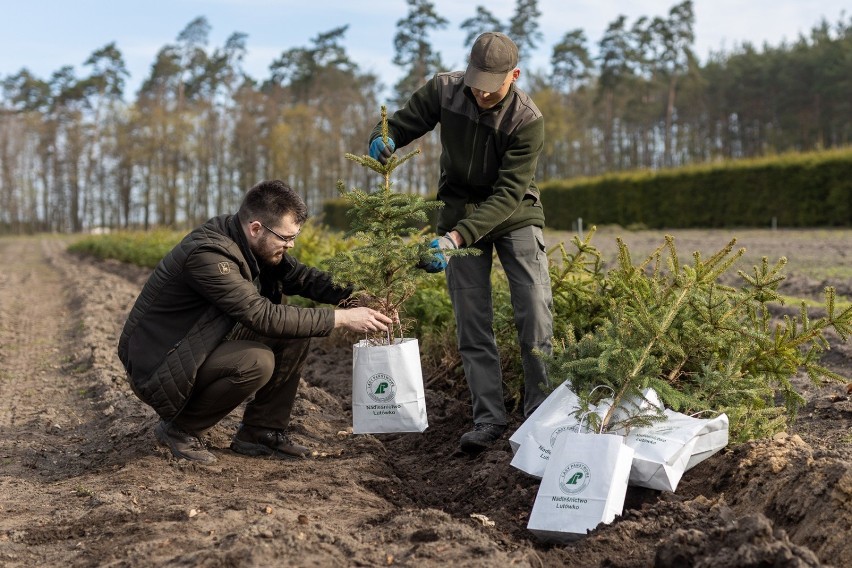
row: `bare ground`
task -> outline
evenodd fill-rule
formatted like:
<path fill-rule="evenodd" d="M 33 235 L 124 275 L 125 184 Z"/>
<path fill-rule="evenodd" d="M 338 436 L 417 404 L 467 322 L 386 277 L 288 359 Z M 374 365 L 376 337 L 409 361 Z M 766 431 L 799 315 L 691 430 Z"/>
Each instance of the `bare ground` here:
<path fill-rule="evenodd" d="M 214 429 L 210 439 L 219 462 L 206 468 L 175 459 L 153 440 L 154 413 L 131 394 L 114 351 L 119 331 L 148 271 L 116 263 L 96 261 L 67 254 L 64 240 L 42 237 L 0 239 L 0 432 L 0 566 L 447 566 L 776 566 L 850 566 L 852 546 L 852 405 L 845 385 L 810 386 L 803 378 L 796 379 L 808 401 L 787 435 L 727 449 L 686 473 L 675 494 L 629 488 L 624 515 L 571 545 L 554 546 L 538 542 L 525 527 L 539 483 L 511 467 L 508 442 L 473 459 L 455 453 L 458 436 L 469 427 L 469 401 L 427 388 L 430 427 L 424 434 L 350 435 L 351 348 L 345 336 L 316 340 L 294 413 L 294 437 L 321 452 L 315 460 L 280 461 L 239 456 L 226 449 L 238 422 L 239 409 Z M 839 265 L 852 246 L 852 232 L 740 231 L 751 258 L 789 256 L 787 294 L 818 297 L 827 283 L 847 295 L 849 282 L 796 273 L 797 262 Z M 682 231 L 675 234 L 680 251 L 713 253 L 731 238 L 722 231 Z M 615 234 L 621 234 L 637 256 L 660 243 L 660 233 L 600 231 L 593 242 L 612 255 Z M 832 350 L 824 362 L 836 371 L 850 375 L 851 347 L 832 337 Z"/>

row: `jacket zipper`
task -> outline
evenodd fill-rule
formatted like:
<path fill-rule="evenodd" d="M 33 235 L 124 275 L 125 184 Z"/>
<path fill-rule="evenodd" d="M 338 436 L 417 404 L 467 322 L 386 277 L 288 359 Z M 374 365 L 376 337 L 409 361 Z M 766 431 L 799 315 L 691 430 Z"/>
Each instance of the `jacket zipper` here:
<path fill-rule="evenodd" d="M 475 127 L 474 138 L 472 144 L 475 152 L 475 150 L 477 143 L 479 128 L 480 124 L 479 117 L 478 115 L 475 122 Z M 472 154 L 469 164 L 468 172 L 467 177 L 467 184 L 471 183 L 471 177 L 472 167 L 474 162 Z"/>
<path fill-rule="evenodd" d="M 486 139 L 484 147 L 483 164 L 483 169 L 482 169 L 484 176 L 487 172 L 488 160 L 488 150 L 491 138 L 490 134 Z"/>

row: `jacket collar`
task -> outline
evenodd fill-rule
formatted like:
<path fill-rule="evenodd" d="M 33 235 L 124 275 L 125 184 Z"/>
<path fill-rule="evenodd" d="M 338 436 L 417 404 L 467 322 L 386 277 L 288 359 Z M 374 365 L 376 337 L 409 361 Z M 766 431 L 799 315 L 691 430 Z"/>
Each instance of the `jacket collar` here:
<path fill-rule="evenodd" d="M 237 213 L 228 219 L 227 226 L 228 235 L 236 242 L 244 256 L 251 272 L 252 279 L 256 278 L 260 272 L 260 267 L 256 258 L 251 250 L 245 234 L 240 220 Z"/>
<path fill-rule="evenodd" d="M 505 96 L 494 106 L 489 109 L 482 110 L 478 106 L 475 98 L 472 93 L 471 88 L 465 85 L 463 88 L 463 92 L 466 98 L 472 102 L 474 106 L 480 114 L 488 112 L 493 112 L 503 108 L 515 93 L 515 84 L 513 83 Z"/>

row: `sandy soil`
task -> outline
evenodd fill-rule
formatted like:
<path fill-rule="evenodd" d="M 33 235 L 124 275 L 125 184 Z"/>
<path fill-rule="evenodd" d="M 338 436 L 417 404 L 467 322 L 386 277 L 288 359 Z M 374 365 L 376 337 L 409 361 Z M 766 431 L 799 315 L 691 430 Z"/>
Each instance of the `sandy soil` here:
<path fill-rule="evenodd" d="M 219 462 L 206 468 L 175 459 L 153 440 L 154 413 L 131 394 L 114 351 L 119 331 L 148 271 L 69 255 L 62 239 L 44 238 L 0 238 L 0 421 L 0 566 L 508 566 L 850 566 L 852 544 L 852 404 L 845 384 L 816 388 L 797 378 L 808 401 L 789 433 L 723 451 L 686 473 L 675 494 L 630 487 L 623 516 L 572 544 L 556 546 L 538 542 L 525 527 L 539 484 L 510 466 L 511 454 L 507 440 L 473 459 L 455 452 L 458 436 L 469 427 L 469 403 L 463 388 L 426 391 L 430 426 L 424 434 L 350 435 L 351 341 L 339 336 L 315 341 L 294 413 L 293 437 L 321 452 L 315 460 L 281 461 L 240 456 L 226 449 L 238 422 L 239 409 L 215 428 L 210 438 Z M 749 231 L 741 243 L 758 255 L 790 256 L 788 292 L 820 294 L 826 282 L 848 291 L 846 281 L 828 282 L 796 275 L 795 262 L 826 258 L 830 264 L 841 264 L 845 251 L 852 250 L 852 232 L 829 233 L 827 237 L 801 232 Z M 679 250 L 715 252 L 730 236 L 716 231 L 678 232 Z M 852 348 L 834 340 L 826 365 L 848 376 Z M 658 233 L 625 233 L 625 238 L 636 253 L 660 243 Z M 602 230 L 594 242 L 610 252 L 613 234 Z"/>

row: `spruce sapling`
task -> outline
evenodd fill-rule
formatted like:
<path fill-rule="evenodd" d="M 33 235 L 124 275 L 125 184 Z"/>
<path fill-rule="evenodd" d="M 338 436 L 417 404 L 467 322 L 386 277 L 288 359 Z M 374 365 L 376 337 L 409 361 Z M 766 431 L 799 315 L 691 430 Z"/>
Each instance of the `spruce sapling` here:
<path fill-rule="evenodd" d="M 568 380 L 581 399 L 581 414 L 606 401 L 604 416 L 588 415 L 593 428 L 611 431 L 645 425 L 662 417 L 653 414 L 618 416 L 617 408 L 627 401 L 640 399 L 645 388 L 653 388 L 667 407 L 689 414 L 704 411 L 724 412 L 729 416 L 732 439 L 737 443 L 778 433 L 804 402 L 790 379 L 802 371 L 817 385 L 826 380 L 847 381 L 821 364 L 820 355 L 829 347 L 824 335 L 829 329 L 845 340 L 852 332 L 852 308 L 837 309 L 835 289 L 825 288 L 825 316 L 812 320 L 803 304 L 798 317 L 774 315 L 770 304 L 784 303 L 777 289 L 783 279 L 784 257 L 772 266 L 765 258 L 752 274 L 736 271 L 744 283 L 738 287 L 718 281 L 741 257 L 745 249 L 734 251 L 735 240 L 707 258 L 696 252 L 691 263 L 681 263 L 671 236 L 666 242 L 639 264 L 635 266 L 626 245 L 620 239 L 617 266 L 606 273 L 586 270 L 583 264 L 575 263 L 555 281 L 557 313 L 568 313 L 571 319 L 554 348 L 553 356 L 545 358 L 550 378 Z M 586 317 L 559 308 L 567 297 L 576 311 L 588 311 Z M 575 240 L 585 256 L 592 246 Z M 582 278 L 570 279 L 571 270 Z M 604 391 L 613 393 L 608 402 Z"/>
<path fill-rule="evenodd" d="M 421 151 L 417 149 L 399 157 L 393 153 L 384 165 L 368 155 L 345 154 L 346 158 L 381 175 L 382 180 L 373 193 L 356 188 L 347 191 L 343 182 L 338 181 L 338 190 L 341 196 L 351 206 L 347 212 L 351 227 L 345 236 L 354 238 L 358 244 L 349 250 L 340 252 L 326 262 L 326 267 L 337 283 L 353 285 L 360 304 L 374 308 L 391 317 L 402 314 L 405 302 L 415 294 L 419 280 L 431 276 L 416 266 L 420 263 L 427 263 L 435 259 L 436 249 L 429 247 L 432 237 L 425 234 L 425 229 L 417 228 L 429 224 L 429 213 L 444 204 L 436 200 L 429 200 L 415 193 L 397 193 L 392 191 L 391 173 Z M 395 327 L 386 334 L 378 333 L 368 337 L 375 345 L 392 344 L 395 337 L 402 338 L 405 334 L 405 320 L 401 317 Z M 381 136 L 386 144 L 388 138 L 387 107 L 381 106 Z M 475 253 L 479 249 L 461 249 L 441 252 L 446 256 Z"/>

